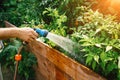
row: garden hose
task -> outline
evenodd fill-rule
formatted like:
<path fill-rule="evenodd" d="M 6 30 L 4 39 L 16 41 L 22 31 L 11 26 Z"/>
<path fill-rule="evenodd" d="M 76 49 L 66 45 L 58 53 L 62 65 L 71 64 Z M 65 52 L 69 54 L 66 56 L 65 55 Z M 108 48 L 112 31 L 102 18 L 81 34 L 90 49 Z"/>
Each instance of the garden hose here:
<path fill-rule="evenodd" d="M 24 42 L 23 43 L 19 48 L 17 54 L 15 55 L 15 59 L 16 63 L 15 67 L 14 80 L 16 80 L 17 76 L 18 67 L 19 61 L 21 61 L 22 58 L 21 51 L 25 44 L 28 44 Z M 37 29 L 39 28 L 34 28 L 35 31 L 42 37 L 46 37 L 48 33 L 48 31 L 47 30 Z"/>
<path fill-rule="evenodd" d="M 16 80 L 17 76 L 18 67 L 19 61 L 21 61 L 22 58 L 21 51 L 23 49 L 24 45 L 24 42 L 19 48 L 17 54 L 15 55 L 15 59 L 16 63 L 15 67 L 14 80 Z"/>

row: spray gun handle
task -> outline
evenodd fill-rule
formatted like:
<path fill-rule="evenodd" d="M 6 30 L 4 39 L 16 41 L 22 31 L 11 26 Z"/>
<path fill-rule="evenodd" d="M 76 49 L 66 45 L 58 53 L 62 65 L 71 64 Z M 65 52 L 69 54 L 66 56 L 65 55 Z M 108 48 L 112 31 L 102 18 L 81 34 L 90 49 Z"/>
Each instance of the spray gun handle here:
<path fill-rule="evenodd" d="M 40 36 L 45 37 L 47 36 L 48 32 L 47 30 L 43 30 L 38 28 L 34 28 L 34 29 Z"/>

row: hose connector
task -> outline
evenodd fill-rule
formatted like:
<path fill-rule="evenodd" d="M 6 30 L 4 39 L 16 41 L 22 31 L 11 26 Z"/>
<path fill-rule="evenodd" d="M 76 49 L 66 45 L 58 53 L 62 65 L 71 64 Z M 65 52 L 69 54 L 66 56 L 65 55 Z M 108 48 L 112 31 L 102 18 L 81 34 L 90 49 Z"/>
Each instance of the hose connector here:
<path fill-rule="evenodd" d="M 45 37 L 47 36 L 48 32 L 47 30 L 43 30 L 38 28 L 34 28 L 34 29 L 40 36 Z"/>

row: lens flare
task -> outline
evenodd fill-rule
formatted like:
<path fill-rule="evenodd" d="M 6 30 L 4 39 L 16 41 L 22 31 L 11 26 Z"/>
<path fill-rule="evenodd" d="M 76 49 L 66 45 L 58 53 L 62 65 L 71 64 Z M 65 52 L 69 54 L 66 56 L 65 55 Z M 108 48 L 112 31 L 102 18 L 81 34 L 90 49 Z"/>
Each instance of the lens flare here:
<path fill-rule="evenodd" d="M 120 0 L 111 0 L 110 4 L 111 2 L 110 6 L 116 9 L 120 9 L 119 4 L 120 6 Z"/>

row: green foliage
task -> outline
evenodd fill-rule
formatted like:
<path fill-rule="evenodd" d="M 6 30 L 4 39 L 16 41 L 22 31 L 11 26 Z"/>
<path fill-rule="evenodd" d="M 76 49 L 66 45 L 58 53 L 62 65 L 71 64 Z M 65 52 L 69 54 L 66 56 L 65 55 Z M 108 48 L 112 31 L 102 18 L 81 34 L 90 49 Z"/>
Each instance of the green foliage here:
<path fill-rule="evenodd" d="M 23 78 L 24 76 L 25 80 L 34 79 L 35 79 L 35 72 L 33 68 L 37 63 L 37 59 L 36 58 L 33 54 L 28 51 L 27 52 L 24 48 L 21 53 L 22 53 L 22 59 L 23 57 L 22 61 L 20 61 L 18 68 L 18 72 L 21 77 Z"/>
<path fill-rule="evenodd" d="M 43 11 L 43 15 L 47 14 L 47 17 L 48 15 L 51 19 L 52 20 L 48 23 L 50 24 L 45 24 L 44 28 L 50 31 L 63 36 L 66 36 L 66 31 L 65 31 L 67 27 L 65 25 L 64 27 L 64 23 L 67 21 L 67 16 L 66 18 L 65 14 L 59 14 L 58 10 L 56 9 L 48 8 L 47 7 L 45 11 Z"/>
<path fill-rule="evenodd" d="M 113 79 L 117 80 L 120 79 L 119 76 L 117 79 L 117 74 L 118 76 L 120 75 L 119 72 L 118 63 L 119 59 L 118 58 L 120 55 L 119 56 L 120 46 L 120 39 L 119 41 L 120 35 L 119 36 L 120 27 L 120 23 L 116 22 L 115 20 L 115 16 L 105 15 L 107 16 L 105 16 L 97 11 L 93 11 L 90 9 L 87 10 L 86 6 L 85 8 L 81 7 L 82 9 L 86 9 L 83 11 L 85 11 L 83 15 L 80 15 L 77 19 L 79 23 L 79 25 L 77 29 L 75 29 L 75 33 L 72 34 L 72 39 L 75 41 L 79 42 L 83 49 L 81 50 L 84 51 L 86 53 L 84 57 L 86 58 L 86 65 L 93 69 L 95 71 L 105 76 L 109 79 L 110 78 L 109 75 L 113 75 Z"/>
<path fill-rule="evenodd" d="M 38 15 L 40 15 L 36 12 L 37 10 L 36 6 L 37 8 L 36 2 L 37 4 L 37 0 L 5 0 L 7 1 L 3 1 L 2 6 L 2 11 L 1 9 L 2 13 L 0 13 L 2 16 L 1 17 L 3 18 L 0 18 L 1 20 L 2 21 L 7 20 L 16 25 L 16 26 L 20 26 L 22 24 L 31 24 L 34 20 L 34 25 L 36 21 L 36 25 L 37 23 L 38 25 L 39 21 Z"/>
<path fill-rule="evenodd" d="M 18 74 L 19 74 L 21 79 L 25 78 L 23 79 L 25 80 L 34 79 L 34 73 L 35 75 L 33 68 L 34 65 L 36 65 L 37 61 L 35 56 L 24 48 L 23 48 L 21 52 L 22 56 L 22 59 L 19 63 L 18 70 Z M 12 72 L 13 74 L 15 70 L 15 63 L 16 63 L 14 59 L 15 55 L 17 54 L 18 50 L 21 45 L 20 41 L 16 40 L 12 40 L 14 41 L 9 43 L 11 44 L 7 44 L 0 55 L 0 62 L 2 65 L 3 66 L 7 68 L 10 68 Z"/>
<path fill-rule="evenodd" d="M 30 28 L 31 26 L 32 28 L 32 26 L 40 24 L 41 21 L 43 17 L 42 13 L 45 9 L 46 8 L 50 7 L 54 8 L 59 7 L 60 3 L 61 5 L 65 2 L 67 1 L 61 0 L 62 1 L 56 0 L 4 0 L 6 1 L 2 1 L 0 10 L 0 20 L 2 23 L 5 19 L 6 20 L 16 25 L 16 26 L 20 26 L 22 24 L 28 24 Z M 44 20 L 46 20 L 45 18 Z"/>
<path fill-rule="evenodd" d="M 59 9 L 61 12 L 65 12 L 67 17 L 68 17 L 67 24 L 68 27 L 74 27 L 75 25 L 76 18 L 79 16 L 77 15 L 84 14 L 84 9 L 81 9 L 80 6 L 86 6 L 90 8 L 91 6 L 97 2 L 97 0 L 64 0 L 67 1 L 63 3 L 66 3 L 62 6 L 65 6 Z"/>

